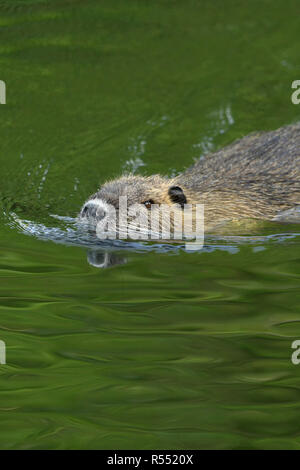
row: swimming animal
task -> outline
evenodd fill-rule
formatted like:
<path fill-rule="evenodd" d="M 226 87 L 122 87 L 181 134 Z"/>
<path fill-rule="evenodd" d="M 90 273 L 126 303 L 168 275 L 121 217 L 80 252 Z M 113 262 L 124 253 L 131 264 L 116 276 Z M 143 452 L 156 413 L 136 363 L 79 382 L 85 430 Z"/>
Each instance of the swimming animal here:
<path fill-rule="evenodd" d="M 150 210 L 153 205 L 166 204 L 181 212 L 186 204 L 204 204 L 205 230 L 211 231 L 231 220 L 254 219 L 284 222 L 300 222 L 300 122 L 273 131 L 253 133 L 214 153 L 206 155 L 180 174 L 173 178 L 160 175 L 145 176 L 135 175 L 125 175 L 107 182 L 84 203 L 79 215 L 79 220 L 95 223 L 109 219 L 111 207 L 119 211 L 120 196 L 126 196 L 128 206 L 138 203 Z"/>

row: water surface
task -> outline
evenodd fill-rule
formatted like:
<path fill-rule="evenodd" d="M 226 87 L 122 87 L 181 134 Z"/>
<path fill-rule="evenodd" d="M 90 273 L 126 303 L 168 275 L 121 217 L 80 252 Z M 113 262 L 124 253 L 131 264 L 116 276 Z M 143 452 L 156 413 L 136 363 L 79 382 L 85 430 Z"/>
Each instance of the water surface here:
<path fill-rule="evenodd" d="M 300 448 L 300 368 L 291 363 L 291 342 L 300 338 L 300 229 L 295 225 L 270 227 L 242 239 L 236 237 L 208 238 L 202 251 L 188 254 L 180 245 L 122 243 L 109 247 L 75 231 L 72 221 L 84 200 L 106 179 L 130 170 L 143 174 L 175 174 L 195 159 L 255 130 L 273 129 L 300 119 L 299 108 L 291 103 L 291 82 L 299 78 L 299 18 L 296 0 L 213 1 L 177 0 L 85 1 L 0 1 L 0 78 L 7 84 L 7 105 L 0 105 L 0 207 L 0 339 L 7 345 L 7 365 L 0 365 L 0 447 L 4 449 L 179 449 Z"/>

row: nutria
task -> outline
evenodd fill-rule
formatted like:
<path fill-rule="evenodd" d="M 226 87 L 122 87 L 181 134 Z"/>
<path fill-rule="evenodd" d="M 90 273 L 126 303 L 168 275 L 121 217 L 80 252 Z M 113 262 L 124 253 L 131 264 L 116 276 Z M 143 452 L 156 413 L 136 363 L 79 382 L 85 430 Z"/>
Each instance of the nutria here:
<path fill-rule="evenodd" d="M 136 203 L 144 204 L 148 209 L 154 204 L 176 204 L 176 207 L 183 208 L 185 204 L 204 204 L 205 216 L 205 230 L 212 230 L 226 221 L 245 219 L 279 220 L 285 221 L 284 214 L 287 214 L 286 220 L 298 221 L 300 202 L 300 122 L 272 131 L 251 134 L 214 153 L 201 158 L 189 168 L 174 178 L 170 178 L 158 175 L 148 176 L 126 175 L 105 183 L 83 206 L 79 216 L 80 220 L 96 221 L 105 218 L 111 205 L 118 209 L 120 196 L 127 196 L 128 205 Z"/>

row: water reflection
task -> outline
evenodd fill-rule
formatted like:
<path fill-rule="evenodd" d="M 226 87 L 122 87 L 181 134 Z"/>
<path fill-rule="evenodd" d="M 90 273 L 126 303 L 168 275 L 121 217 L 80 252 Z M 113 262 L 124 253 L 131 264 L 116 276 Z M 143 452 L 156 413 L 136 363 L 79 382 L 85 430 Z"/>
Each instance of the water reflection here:
<path fill-rule="evenodd" d="M 94 267 L 103 269 L 119 265 L 122 265 L 127 263 L 127 258 L 104 250 L 89 250 L 87 253 L 87 262 Z"/>
<path fill-rule="evenodd" d="M 115 266 L 119 266 L 127 263 L 127 257 L 122 254 L 127 255 L 132 252 L 137 253 L 142 253 L 153 252 L 165 254 L 175 254 L 183 251 L 187 251 L 184 242 L 176 243 L 159 241 L 155 242 L 126 240 L 100 240 L 95 233 L 87 230 L 85 226 L 77 223 L 76 219 L 65 217 L 54 216 L 59 222 L 59 226 L 51 226 L 52 220 L 49 220 L 49 224 L 39 223 L 21 218 L 11 211 L 9 214 L 3 213 L 6 223 L 13 229 L 27 235 L 33 236 L 41 240 L 48 241 L 69 246 L 76 246 L 88 249 L 87 256 L 87 261 L 91 266 L 102 269 Z M 204 246 L 200 249 L 201 253 L 209 253 L 215 251 L 225 251 L 231 254 L 235 254 L 239 252 L 242 245 L 252 245 L 253 251 L 262 250 L 265 245 L 281 243 L 298 243 L 300 234 L 298 232 L 284 232 L 280 233 L 273 233 L 266 235 L 245 235 L 241 236 L 237 235 L 206 235 Z M 293 230 L 297 226 L 281 224 L 281 228 Z M 280 229 L 280 223 L 276 228 Z"/>

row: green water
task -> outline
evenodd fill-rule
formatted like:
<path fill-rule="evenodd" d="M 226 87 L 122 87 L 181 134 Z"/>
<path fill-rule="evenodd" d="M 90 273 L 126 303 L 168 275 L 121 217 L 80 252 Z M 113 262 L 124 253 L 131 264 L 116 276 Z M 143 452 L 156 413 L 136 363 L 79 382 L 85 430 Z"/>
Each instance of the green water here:
<path fill-rule="evenodd" d="M 202 252 L 188 253 L 179 247 L 137 247 L 126 245 L 110 253 L 114 265 L 106 270 L 95 267 L 95 253 L 65 222 L 51 216 L 75 217 L 82 203 L 103 181 L 131 168 L 142 174 L 157 172 L 172 174 L 189 165 L 196 158 L 255 130 L 273 129 L 300 119 L 300 106 L 291 104 L 291 82 L 299 78 L 299 1 L 177 0 L 68 0 L 0 0 L 0 79 L 7 83 L 7 105 L 0 105 L 0 245 L 0 339 L 6 343 L 6 365 L 0 365 L 0 449 L 205 449 L 300 448 L 300 367 L 291 363 L 291 343 L 300 337 L 300 229 L 296 226 L 271 226 L 266 231 L 278 236 L 248 240 L 208 240 Z"/>

